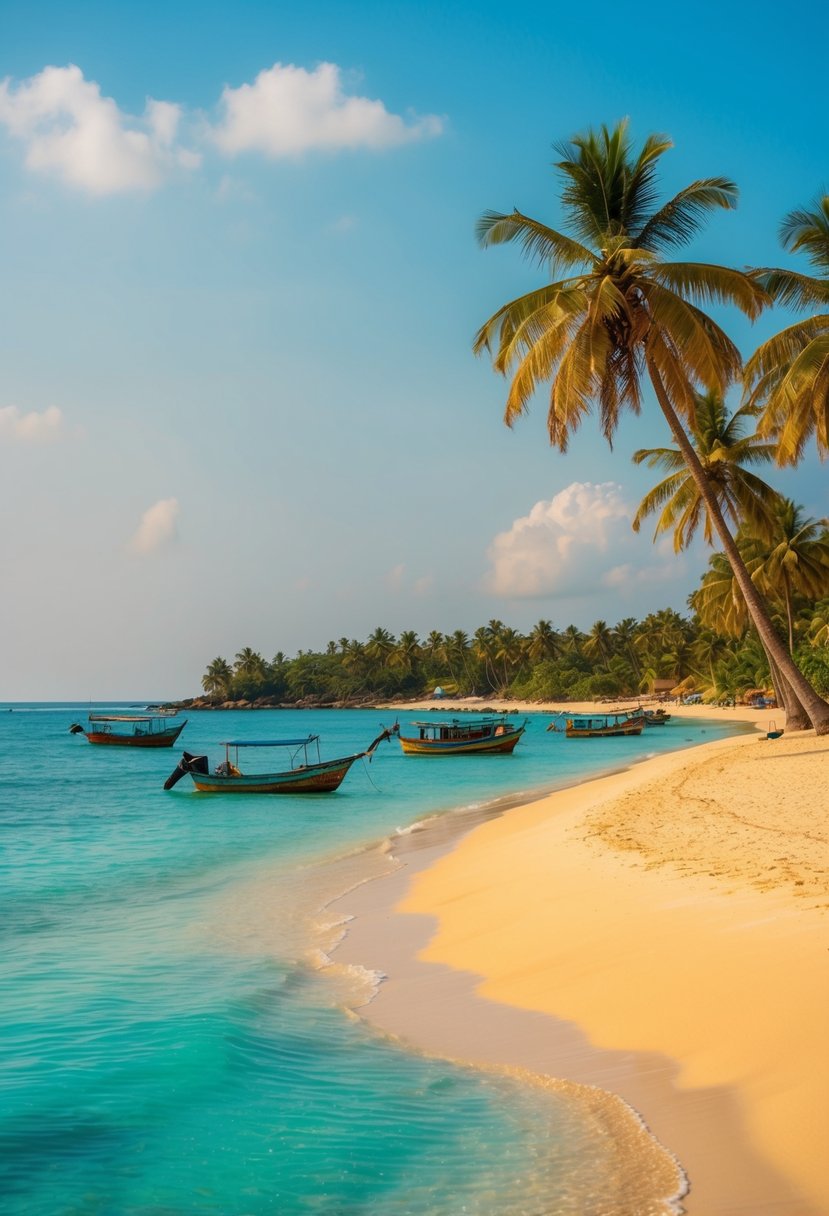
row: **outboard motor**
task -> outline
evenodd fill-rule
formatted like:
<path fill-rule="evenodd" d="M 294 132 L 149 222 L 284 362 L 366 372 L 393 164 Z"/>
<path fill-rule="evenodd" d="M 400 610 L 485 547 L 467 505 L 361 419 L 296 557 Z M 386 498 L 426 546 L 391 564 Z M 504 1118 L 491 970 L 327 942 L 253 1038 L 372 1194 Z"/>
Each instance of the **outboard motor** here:
<path fill-rule="evenodd" d="M 171 790 L 186 773 L 194 772 L 205 774 L 209 773 L 209 766 L 208 757 L 203 755 L 195 755 L 185 751 L 180 762 L 164 783 L 163 790 Z"/>

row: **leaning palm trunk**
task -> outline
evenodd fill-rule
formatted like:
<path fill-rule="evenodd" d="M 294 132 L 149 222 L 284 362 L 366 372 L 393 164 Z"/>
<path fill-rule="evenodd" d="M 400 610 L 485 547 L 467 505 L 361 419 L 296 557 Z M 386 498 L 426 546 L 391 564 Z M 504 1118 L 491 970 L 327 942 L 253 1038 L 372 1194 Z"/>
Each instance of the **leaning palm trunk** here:
<path fill-rule="evenodd" d="M 715 494 L 693 447 L 672 405 L 657 367 L 648 353 L 647 360 L 649 374 L 661 409 L 668 423 L 675 441 L 683 455 L 723 546 L 762 644 L 780 681 L 782 698 L 787 714 L 787 724 L 792 730 L 806 729 L 811 722 L 818 734 L 829 734 L 829 705 L 814 690 L 800 671 L 777 634 L 766 607 L 753 582 L 732 535 L 727 526 Z"/>

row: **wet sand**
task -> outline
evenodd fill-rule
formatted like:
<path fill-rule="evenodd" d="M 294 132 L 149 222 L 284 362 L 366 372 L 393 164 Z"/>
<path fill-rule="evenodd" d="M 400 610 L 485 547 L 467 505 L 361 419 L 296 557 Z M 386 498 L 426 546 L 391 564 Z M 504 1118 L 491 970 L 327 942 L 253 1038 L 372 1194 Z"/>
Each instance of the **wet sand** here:
<path fill-rule="evenodd" d="M 534 802 L 471 828 L 439 822 L 400 838 L 393 847 L 400 865 L 336 902 L 333 916 L 355 916 L 333 958 L 389 977 L 361 1013 L 379 1027 L 426 1051 L 485 1066 L 506 1066 L 593 1087 L 625 1099 L 683 1168 L 691 1186 L 682 1208 L 694 1216 L 819 1216 L 829 1211 L 829 1183 L 823 1161 L 829 1128 L 826 1014 L 829 1008 L 826 796 L 829 742 L 808 734 L 771 741 L 754 734 L 664 756 Z M 767 727 L 771 711 L 721 711 Z M 624 1116 L 607 1105 L 610 1134 L 623 1134 Z M 711 717 L 696 707 L 680 715 Z M 630 1211 L 620 1194 L 618 1214 Z"/>

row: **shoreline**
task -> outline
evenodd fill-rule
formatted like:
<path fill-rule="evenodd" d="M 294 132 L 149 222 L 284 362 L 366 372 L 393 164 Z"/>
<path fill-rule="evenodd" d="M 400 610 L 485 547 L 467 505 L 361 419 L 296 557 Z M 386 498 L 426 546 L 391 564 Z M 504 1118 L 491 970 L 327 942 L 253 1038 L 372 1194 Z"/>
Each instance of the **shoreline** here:
<path fill-rule="evenodd" d="M 680 1210 L 700 1216 L 740 1212 L 796 1216 L 818 1216 L 828 1199 L 800 1159 L 796 1149 L 772 1150 L 753 1122 L 744 1077 L 722 1064 L 692 1076 L 681 1045 L 665 1041 L 653 1029 L 636 1032 L 637 1016 L 629 1009 L 609 1028 L 602 1025 L 601 1005 L 614 1004 L 625 979 L 609 971 L 611 988 L 584 996 L 609 967 L 600 943 L 587 941 L 574 961 L 572 948 L 552 949 L 545 942 L 568 941 L 573 933 L 573 905 L 583 888 L 618 921 L 625 911 L 618 899 L 646 901 L 638 923 L 646 943 L 655 912 L 654 898 L 686 910 L 690 919 L 682 931 L 693 936 L 743 933 L 755 954 L 768 946 L 768 930 L 752 931 L 753 920 L 794 930 L 808 922 L 806 937 L 826 928 L 825 903 L 806 909 L 778 886 L 758 894 L 743 875 L 714 877 L 671 870 L 665 858 L 642 857 L 639 842 L 624 839 L 607 807 L 641 798 L 642 790 L 700 769 L 709 759 L 718 764 L 752 746 L 779 747 L 752 733 L 668 753 L 490 815 L 482 823 L 446 825 L 432 838 L 428 825 L 395 841 L 396 868 L 334 900 L 330 906 L 346 922 L 340 942 L 330 948 L 334 965 L 364 969 L 385 979 L 359 1015 L 412 1048 L 477 1066 L 503 1068 L 592 1087 L 622 1099 L 642 1119 L 655 1140 L 688 1173 L 691 1189 Z M 669 950 L 652 982 L 651 1002 L 687 1010 L 705 999 L 704 949 L 698 946 L 695 960 L 665 940 Z M 740 708 L 714 712 L 765 730 L 775 711 Z M 679 717 L 712 718 L 711 707 L 669 707 Z M 724 1039 L 742 1031 L 736 1014 L 731 1025 L 725 1009 Z M 818 752 L 822 743 L 807 735 L 796 738 Z M 634 944 L 629 966 L 650 947 Z M 542 883 L 531 862 L 543 855 Z M 678 987 L 668 1003 L 661 986 Z M 705 1044 L 696 1042 L 689 1056 L 706 1051 Z M 605 822 L 594 822 L 597 808 L 602 806 Z M 581 989 L 582 1007 L 570 998 Z"/>

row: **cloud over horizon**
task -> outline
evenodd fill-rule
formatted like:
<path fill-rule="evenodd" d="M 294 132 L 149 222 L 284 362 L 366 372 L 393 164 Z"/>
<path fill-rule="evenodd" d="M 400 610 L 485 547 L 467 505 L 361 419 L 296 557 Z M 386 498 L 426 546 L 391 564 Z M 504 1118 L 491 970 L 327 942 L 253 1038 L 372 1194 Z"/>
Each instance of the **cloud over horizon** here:
<path fill-rule="evenodd" d="M 130 543 L 132 551 L 141 555 L 148 555 L 160 550 L 177 539 L 177 520 L 180 512 L 179 501 L 174 497 L 166 499 L 160 500 L 144 512 L 139 526 Z"/>
<path fill-rule="evenodd" d="M 621 485 L 614 483 L 573 482 L 549 500 L 537 501 L 528 514 L 515 520 L 509 529 L 497 535 L 486 552 L 491 566 L 484 580 L 485 589 L 495 595 L 523 600 L 554 595 L 564 598 L 582 596 L 606 588 L 624 589 L 639 581 L 659 581 L 677 576 L 677 563 L 653 564 L 642 560 L 643 553 L 651 554 L 650 544 L 631 531 L 632 510 L 624 499 Z"/>
<path fill-rule="evenodd" d="M 61 410 L 53 405 L 42 412 L 32 411 L 24 413 L 16 404 L 0 408 L 0 437 L 7 436 L 17 440 L 32 442 L 41 442 L 56 439 L 62 428 L 63 418 Z"/>

